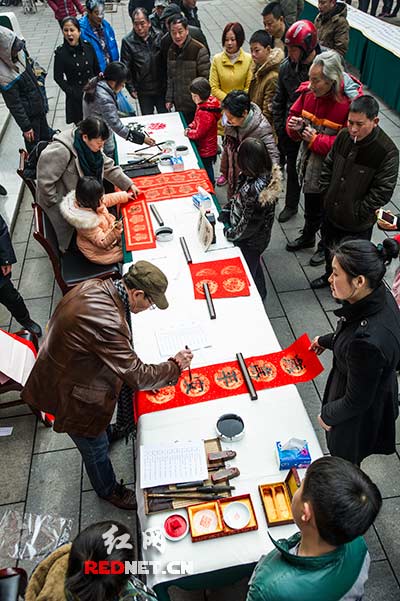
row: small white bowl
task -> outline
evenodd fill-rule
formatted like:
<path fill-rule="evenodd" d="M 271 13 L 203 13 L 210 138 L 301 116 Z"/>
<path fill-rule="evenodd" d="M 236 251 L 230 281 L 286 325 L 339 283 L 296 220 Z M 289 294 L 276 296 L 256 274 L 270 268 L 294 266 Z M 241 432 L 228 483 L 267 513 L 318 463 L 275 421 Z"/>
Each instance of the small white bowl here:
<path fill-rule="evenodd" d="M 232 529 L 239 530 L 246 527 L 250 521 L 251 515 L 249 508 L 242 502 L 238 501 L 234 501 L 226 506 L 223 510 L 223 518 L 226 524 Z"/>

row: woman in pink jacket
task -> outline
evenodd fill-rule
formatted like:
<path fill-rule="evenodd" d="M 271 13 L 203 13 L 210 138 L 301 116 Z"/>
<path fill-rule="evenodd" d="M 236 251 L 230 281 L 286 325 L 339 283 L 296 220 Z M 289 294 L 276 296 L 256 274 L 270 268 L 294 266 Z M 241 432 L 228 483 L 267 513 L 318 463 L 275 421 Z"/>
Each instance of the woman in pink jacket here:
<path fill-rule="evenodd" d="M 68 193 L 61 202 L 60 211 L 65 220 L 77 230 L 77 246 L 84 256 L 92 262 L 102 264 L 110 264 L 122 261 L 123 255 L 121 239 L 122 231 L 122 221 L 118 220 L 108 211 L 108 207 L 127 202 L 131 198 L 127 192 L 120 192 L 105 194 L 102 184 L 94 177 L 85 176 L 80 178 L 77 184 L 76 190 Z"/>
<path fill-rule="evenodd" d="M 62 29 L 62 22 L 65 17 L 77 17 L 77 10 L 82 17 L 85 12 L 80 0 L 48 0 L 48 4 L 55 14 L 55 17 L 59 23 Z"/>

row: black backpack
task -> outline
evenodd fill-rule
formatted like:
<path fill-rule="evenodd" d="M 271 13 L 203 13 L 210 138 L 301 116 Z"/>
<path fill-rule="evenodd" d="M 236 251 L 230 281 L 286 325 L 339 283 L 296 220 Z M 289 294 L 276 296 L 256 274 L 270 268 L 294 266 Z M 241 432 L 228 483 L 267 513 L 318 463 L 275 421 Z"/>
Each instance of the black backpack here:
<path fill-rule="evenodd" d="M 48 145 L 51 141 L 39 141 L 35 146 L 29 154 L 25 162 L 23 173 L 23 177 L 28 179 L 35 180 L 37 179 L 37 164 L 40 156 L 43 151 Z"/>

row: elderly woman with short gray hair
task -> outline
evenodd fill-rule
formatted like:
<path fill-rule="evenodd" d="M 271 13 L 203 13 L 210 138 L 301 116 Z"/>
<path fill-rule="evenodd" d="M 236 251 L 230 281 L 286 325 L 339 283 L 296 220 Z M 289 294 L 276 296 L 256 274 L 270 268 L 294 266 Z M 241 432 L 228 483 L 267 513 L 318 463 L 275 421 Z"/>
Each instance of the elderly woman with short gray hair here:
<path fill-rule="evenodd" d="M 338 132 L 346 126 L 349 108 L 352 100 L 362 94 L 362 84 L 352 76 L 344 73 L 340 55 L 331 49 L 316 56 L 309 70 L 309 81 L 302 83 L 297 90 L 299 96 L 292 106 L 287 119 L 286 128 L 289 137 L 296 141 L 302 141 L 298 157 L 297 168 L 299 179 L 303 187 L 305 202 L 305 224 L 300 236 L 287 244 L 286 249 L 292 252 L 305 248 L 313 248 L 316 240 L 316 234 L 320 228 L 322 220 L 323 201 L 320 191 L 319 177 L 324 159 L 332 147 Z M 321 240 L 310 261 L 310 265 L 320 265 L 324 260 L 323 240 Z"/>

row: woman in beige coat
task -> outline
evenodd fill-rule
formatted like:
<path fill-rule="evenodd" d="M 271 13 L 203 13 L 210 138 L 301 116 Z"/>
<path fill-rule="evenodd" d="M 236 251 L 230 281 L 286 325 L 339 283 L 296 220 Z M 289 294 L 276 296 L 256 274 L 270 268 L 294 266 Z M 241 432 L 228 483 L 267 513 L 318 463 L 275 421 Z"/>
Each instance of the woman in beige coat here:
<path fill-rule="evenodd" d="M 65 220 L 77 230 L 77 246 L 84 256 L 93 263 L 106 264 L 121 262 L 123 258 L 122 243 L 122 221 L 116 220 L 115 216 L 108 211 L 108 207 L 116 206 L 129 200 L 128 192 L 118 192 L 104 195 L 104 189 L 101 183 L 93 177 L 84 177 L 79 179 L 76 190 L 68 193 L 61 202 L 60 211 Z"/>
<path fill-rule="evenodd" d="M 131 192 L 133 196 L 137 196 L 138 190 L 131 180 L 114 161 L 103 153 L 104 142 L 109 138 L 109 130 L 106 124 L 100 119 L 96 117 L 88 117 L 81 122 L 78 127 L 71 126 L 55 136 L 53 140 L 43 151 L 40 156 L 37 167 L 37 201 L 49 218 L 56 232 L 59 248 L 63 251 L 67 249 L 73 237 L 74 229 L 63 217 L 60 212 L 60 202 L 70 191 L 75 190 L 79 178 L 83 176 L 93 176 L 101 182 L 105 179 L 122 190 Z"/>

